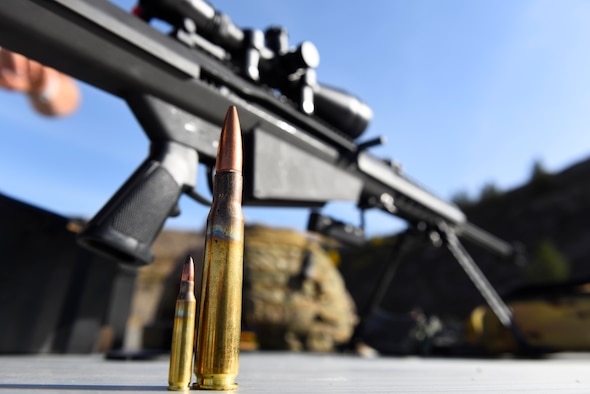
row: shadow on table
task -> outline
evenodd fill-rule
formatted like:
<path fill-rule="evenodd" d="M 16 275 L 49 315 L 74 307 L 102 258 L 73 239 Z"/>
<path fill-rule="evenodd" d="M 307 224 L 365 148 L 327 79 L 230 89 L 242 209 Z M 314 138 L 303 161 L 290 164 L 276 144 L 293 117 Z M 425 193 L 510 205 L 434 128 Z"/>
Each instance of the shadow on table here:
<path fill-rule="evenodd" d="M 76 390 L 99 391 L 131 391 L 135 392 L 148 391 L 167 391 L 167 386 L 149 386 L 103 385 L 86 385 L 74 384 L 70 385 L 66 384 L 0 384 L 0 389 L 4 389 L 49 390 L 58 390 L 62 391 Z"/>

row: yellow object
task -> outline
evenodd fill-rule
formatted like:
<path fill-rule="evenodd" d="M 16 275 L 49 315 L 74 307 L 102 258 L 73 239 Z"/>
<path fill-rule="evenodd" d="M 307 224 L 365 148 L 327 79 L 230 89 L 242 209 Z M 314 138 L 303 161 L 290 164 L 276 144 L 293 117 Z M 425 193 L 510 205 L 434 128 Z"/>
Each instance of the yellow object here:
<path fill-rule="evenodd" d="M 524 300 L 508 303 L 514 314 L 514 321 L 524 335 L 529 344 L 550 351 L 590 351 L 590 294 L 569 294 L 543 299 Z M 510 353 L 518 353 L 518 347 L 511 333 L 503 327 L 488 307 L 480 306 L 472 312 L 466 327 L 466 340 L 472 344 L 483 346 L 486 351 L 491 354 Z"/>
<path fill-rule="evenodd" d="M 241 322 L 244 240 L 244 218 L 242 210 L 242 196 L 243 180 L 241 171 L 242 165 L 242 144 L 236 108 L 230 106 L 221 135 L 216 165 L 216 174 L 214 179 L 213 200 L 207 221 L 199 317 L 198 321 L 196 353 L 194 371 L 198 380 L 192 388 L 211 390 L 233 390 L 237 388 L 235 381 L 238 373 Z"/>
<path fill-rule="evenodd" d="M 194 345 L 194 337 L 196 306 L 196 299 L 194 293 L 194 267 L 192 259 L 189 257 L 185 265 L 178 298 L 176 304 L 170 359 L 169 377 L 168 381 L 169 383 L 168 390 L 173 391 L 188 391 L 192 376 L 192 365 Z M 190 275 L 185 274 L 190 269 Z"/>

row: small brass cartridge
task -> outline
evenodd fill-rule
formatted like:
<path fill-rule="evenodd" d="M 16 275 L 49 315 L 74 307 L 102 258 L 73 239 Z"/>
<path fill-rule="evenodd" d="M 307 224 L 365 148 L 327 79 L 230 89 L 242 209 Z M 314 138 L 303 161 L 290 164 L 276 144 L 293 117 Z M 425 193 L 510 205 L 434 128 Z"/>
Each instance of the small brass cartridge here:
<path fill-rule="evenodd" d="M 196 300 L 194 292 L 194 263 L 192 257 L 188 256 L 183 266 L 179 295 L 177 297 L 170 358 L 170 362 L 168 384 L 169 382 L 168 390 L 173 391 L 184 391 L 189 390 L 192 376 L 192 365 L 194 345 L 194 337 L 196 310 Z"/>
<path fill-rule="evenodd" d="M 197 379 L 193 389 L 220 390 L 232 390 L 237 388 L 235 381 L 238 372 L 241 323 L 244 237 L 244 219 L 242 211 L 242 137 L 236 108 L 232 106 L 228 110 L 220 138 L 218 149 L 213 194 L 213 201 L 207 221 L 201 296 L 197 332 L 197 343 L 194 369 Z"/>

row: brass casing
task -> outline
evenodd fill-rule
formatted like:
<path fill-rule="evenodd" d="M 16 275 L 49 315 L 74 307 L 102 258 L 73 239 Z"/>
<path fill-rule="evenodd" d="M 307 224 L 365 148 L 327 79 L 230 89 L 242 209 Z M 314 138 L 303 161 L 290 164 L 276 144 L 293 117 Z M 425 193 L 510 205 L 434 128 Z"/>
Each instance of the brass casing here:
<path fill-rule="evenodd" d="M 196 299 L 194 293 L 194 282 L 190 281 L 182 281 L 179 294 L 176 304 L 170 359 L 169 377 L 168 381 L 169 383 L 168 390 L 173 391 L 184 391 L 189 390 L 192 376 L 192 367 L 194 344 L 194 336 L 196 312 Z"/>
<path fill-rule="evenodd" d="M 213 203 L 207 220 L 207 224 L 199 317 L 198 320 L 196 353 L 194 370 L 197 380 L 192 388 L 212 390 L 232 390 L 237 388 L 235 381 L 239 366 L 239 350 L 241 323 L 244 236 L 244 219 L 241 206 L 242 190 L 242 175 L 236 171 L 218 172 L 215 176 Z"/>

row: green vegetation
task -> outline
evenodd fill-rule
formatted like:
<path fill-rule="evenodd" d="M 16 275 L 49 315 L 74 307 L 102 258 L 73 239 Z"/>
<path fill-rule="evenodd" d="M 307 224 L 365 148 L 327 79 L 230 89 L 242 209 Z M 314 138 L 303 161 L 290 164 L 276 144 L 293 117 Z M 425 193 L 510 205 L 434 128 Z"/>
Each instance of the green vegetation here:
<path fill-rule="evenodd" d="M 502 195 L 503 192 L 492 182 L 488 182 L 488 183 L 484 185 L 480 193 L 480 197 L 479 202 L 484 202 L 492 200 L 497 198 Z"/>
<path fill-rule="evenodd" d="M 459 191 L 452 196 L 451 201 L 459 207 L 459 208 L 464 209 L 474 205 L 474 202 L 466 191 Z"/>
<path fill-rule="evenodd" d="M 530 282 L 536 284 L 562 282 L 568 279 L 570 275 L 571 269 L 569 261 L 560 253 L 558 249 L 552 241 L 545 239 L 538 243 L 533 252 L 532 258 L 529 265 L 525 269 L 525 275 Z"/>
<path fill-rule="evenodd" d="M 489 182 L 483 186 L 478 199 L 472 199 L 466 191 L 460 191 L 455 194 L 450 200 L 460 208 L 465 209 L 477 205 L 481 203 L 493 200 L 503 195 L 503 191 L 501 191 L 493 182 Z"/>
<path fill-rule="evenodd" d="M 459 191 L 450 198 L 452 202 L 462 209 L 470 208 L 484 202 L 490 201 L 502 196 L 504 192 L 492 182 L 484 184 L 477 198 L 473 198 L 464 190 Z M 553 174 L 546 169 L 540 160 L 538 160 L 533 163 L 529 184 L 532 190 L 535 194 L 544 192 L 549 190 L 553 187 L 555 178 Z"/>
<path fill-rule="evenodd" d="M 551 176 L 551 173 L 546 170 L 544 166 L 540 160 L 536 160 L 533 165 L 532 175 L 531 176 L 531 180 L 532 182 L 545 179 Z"/>
<path fill-rule="evenodd" d="M 551 189 L 553 185 L 554 180 L 554 176 L 550 172 L 546 170 L 541 161 L 537 160 L 533 165 L 531 178 L 529 183 L 534 193 L 542 193 L 547 191 Z"/>

